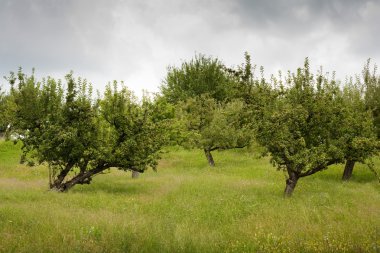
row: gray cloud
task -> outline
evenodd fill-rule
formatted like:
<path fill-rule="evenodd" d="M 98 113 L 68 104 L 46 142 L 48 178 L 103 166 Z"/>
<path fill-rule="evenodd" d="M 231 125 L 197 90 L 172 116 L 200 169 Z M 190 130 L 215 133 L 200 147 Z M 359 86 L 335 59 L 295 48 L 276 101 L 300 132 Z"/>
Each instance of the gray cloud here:
<path fill-rule="evenodd" d="M 379 63 L 380 53 L 378 46 L 380 35 L 377 31 L 377 25 L 380 21 L 380 1 L 328 0 L 315 1 L 291 0 L 268 1 L 262 0 L 218 1 L 214 0 L 208 1 L 195 0 L 187 1 L 163 0 L 152 1 L 90 0 L 0 0 L 0 22 L 3 28 L 0 35 L 0 74 L 4 75 L 21 65 L 27 71 L 34 67 L 41 76 L 50 74 L 62 78 L 64 74 L 71 70 L 93 82 L 96 88 L 102 89 L 107 81 L 115 79 L 124 80 L 128 86 L 138 92 L 142 89 L 156 90 L 164 76 L 168 65 L 179 64 L 182 60 L 191 58 L 196 52 L 216 56 L 221 59 L 228 65 L 238 65 L 242 60 L 244 51 L 249 51 L 257 64 L 265 66 L 267 71 L 271 73 L 279 70 L 294 69 L 302 64 L 304 57 L 309 56 L 314 67 L 324 65 L 327 70 L 336 70 L 339 78 L 351 74 L 359 73 L 366 59 L 370 57 Z"/>
<path fill-rule="evenodd" d="M 372 57 L 375 61 L 380 59 L 380 52 L 377 45 L 380 38 L 375 25 L 380 22 L 379 10 L 380 6 L 380 1 L 357 1 L 351 0 L 345 1 L 341 0 L 329 1 L 325 0 L 319 1 L 300 1 L 295 0 L 283 1 L 250 1 L 242 0 L 235 8 L 239 14 L 241 25 L 246 29 L 247 33 L 255 34 L 256 38 L 252 41 L 255 45 L 249 48 L 259 57 L 259 62 L 264 64 L 272 72 L 277 68 L 285 69 L 289 68 L 293 69 L 302 64 L 303 57 L 309 56 L 316 69 L 320 65 L 324 65 L 330 72 L 336 69 L 338 77 L 343 78 L 347 75 L 353 75 L 360 72 L 363 64 L 367 58 Z"/>

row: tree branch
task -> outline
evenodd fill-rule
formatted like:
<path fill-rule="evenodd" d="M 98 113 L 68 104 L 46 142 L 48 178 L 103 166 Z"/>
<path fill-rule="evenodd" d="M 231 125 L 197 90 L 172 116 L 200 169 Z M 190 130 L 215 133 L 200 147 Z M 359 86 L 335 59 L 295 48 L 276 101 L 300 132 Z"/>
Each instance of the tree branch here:
<path fill-rule="evenodd" d="M 209 149 L 206 150 L 209 150 L 211 153 L 211 151 L 220 150 L 235 149 L 240 149 L 244 148 L 248 146 L 248 144 L 243 144 L 245 145 L 240 145 L 229 147 L 213 147 Z"/>
<path fill-rule="evenodd" d="M 70 171 L 73 168 L 74 164 L 75 163 L 69 162 L 56 178 L 51 186 L 52 187 L 56 187 L 60 184 L 62 183 L 66 176 Z"/>
<path fill-rule="evenodd" d="M 299 174 L 299 177 L 305 177 L 310 175 L 315 174 L 315 173 L 327 168 L 329 166 L 333 164 L 335 164 L 339 162 L 338 160 L 331 160 L 329 161 L 325 164 L 321 164 L 305 172 Z"/>
<path fill-rule="evenodd" d="M 97 166 L 95 168 L 85 172 L 79 174 L 70 180 L 66 182 L 60 187 L 59 188 L 60 191 L 66 191 L 70 189 L 72 187 L 77 184 L 90 183 L 91 179 L 91 177 L 99 173 L 108 168 L 109 167 L 103 166 Z"/>

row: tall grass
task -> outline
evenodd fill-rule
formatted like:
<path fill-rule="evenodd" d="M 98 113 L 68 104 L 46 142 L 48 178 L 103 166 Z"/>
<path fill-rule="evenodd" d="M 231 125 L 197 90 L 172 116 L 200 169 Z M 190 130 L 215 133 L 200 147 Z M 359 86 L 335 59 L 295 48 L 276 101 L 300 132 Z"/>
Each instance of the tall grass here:
<path fill-rule="evenodd" d="M 271 167 L 267 158 L 262 158 L 245 150 L 220 152 L 213 154 L 218 167 L 210 169 L 201 151 L 188 151 L 178 148 L 172 148 L 165 155 L 158 168 L 158 172 L 148 171 L 136 179 L 132 179 L 129 173 L 113 170 L 106 174 L 97 176 L 91 185 L 77 186 L 67 193 L 48 192 L 47 185 L 48 178 L 46 166 L 31 168 L 19 164 L 19 146 L 6 142 L 0 142 L 0 252 L 380 252 L 380 186 L 375 176 L 361 164 L 356 167 L 351 182 L 345 183 L 340 182 L 343 166 L 339 165 L 308 178 L 301 179 L 291 199 L 283 199 L 282 194 L 285 184 L 285 175 Z M 380 166 L 378 158 L 375 165 Z"/>

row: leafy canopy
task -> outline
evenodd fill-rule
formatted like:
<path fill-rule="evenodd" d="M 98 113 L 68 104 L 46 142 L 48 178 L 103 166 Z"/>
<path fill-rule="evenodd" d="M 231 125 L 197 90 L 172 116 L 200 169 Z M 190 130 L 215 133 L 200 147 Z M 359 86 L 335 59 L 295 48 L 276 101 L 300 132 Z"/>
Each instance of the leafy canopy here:
<path fill-rule="evenodd" d="M 98 174 L 107 169 L 114 167 L 124 170 L 132 170 L 142 172 L 149 167 L 156 168 L 162 146 L 166 144 L 169 136 L 167 130 L 170 124 L 170 109 L 166 109 L 166 104 L 153 98 L 145 97 L 140 101 L 124 86 L 119 90 L 116 81 L 113 86 L 108 85 L 103 97 L 93 100 L 91 86 L 83 79 L 74 79 L 72 73 L 66 76 L 66 90 L 63 90 L 61 83 L 47 77 L 42 83 L 37 83 L 33 77 L 27 77 L 20 72 L 17 79 L 10 79 L 19 84 L 12 89 L 16 107 L 14 125 L 15 131 L 22 132 L 24 136 L 22 139 L 24 156 L 31 162 L 47 163 L 49 165 L 50 187 L 59 191 L 66 191 L 76 184 L 90 183 L 94 175 Z"/>
<path fill-rule="evenodd" d="M 186 147 L 199 148 L 204 150 L 210 165 L 214 167 L 214 162 L 210 152 L 214 150 L 219 150 L 244 147 L 248 145 L 253 135 L 252 123 L 248 119 L 247 108 L 246 104 L 242 98 L 237 96 L 236 88 L 238 79 L 230 73 L 226 67 L 217 59 L 201 55 L 197 55 L 195 58 L 183 63 L 180 67 L 169 67 L 167 76 L 161 90 L 165 99 L 177 107 L 176 114 L 177 122 L 181 132 L 179 142 Z"/>
<path fill-rule="evenodd" d="M 310 71 L 308 59 L 306 59 L 303 68 L 299 68 L 295 74 L 289 74 L 286 80 L 288 87 L 278 90 L 278 96 L 273 106 L 267 107 L 258 136 L 259 142 L 270 152 L 273 164 L 279 169 L 287 171 L 289 177 L 287 181 L 286 196 L 291 194 L 299 178 L 311 175 L 326 168 L 331 164 L 344 162 L 349 156 L 355 155 L 357 159 L 364 159 L 373 151 L 372 126 L 371 116 L 366 112 L 360 110 L 361 102 L 354 89 L 346 88 L 343 92 L 334 78 L 330 79 L 321 73 L 315 76 Z"/>

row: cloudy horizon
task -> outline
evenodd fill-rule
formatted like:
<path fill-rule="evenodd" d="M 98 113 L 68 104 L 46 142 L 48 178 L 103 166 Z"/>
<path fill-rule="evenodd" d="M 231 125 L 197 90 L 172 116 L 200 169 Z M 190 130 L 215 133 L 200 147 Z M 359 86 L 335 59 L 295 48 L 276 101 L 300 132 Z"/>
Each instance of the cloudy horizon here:
<path fill-rule="evenodd" d="M 28 75 L 34 66 L 38 78 L 49 75 L 55 78 L 62 78 L 72 69 L 76 76 L 81 76 L 92 82 L 95 88 L 102 90 L 106 83 L 113 80 L 123 80 L 128 87 L 140 95 L 142 90 L 157 91 L 170 65 L 178 65 L 184 60 L 190 59 L 197 53 L 216 57 L 228 66 L 235 66 L 243 63 L 244 51 L 250 53 L 254 64 L 264 67 L 267 74 L 290 70 L 295 71 L 297 67 L 302 66 L 305 57 L 309 57 L 313 69 L 318 69 L 321 64 L 326 72 L 336 71 L 338 79 L 360 73 L 367 59 L 371 57 L 373 63 L 380 63 L 380 51 L 378 47 L 380 40 L 380 34 L 377 27 L 380 22 L 380 1 L 376 0 L 369 1 L 341 0 L 332 1 L 290 0 L 267 1 L 263 0 L 215 1 L 203 1 L 197 0 L 185 1 L 163 0 L 152 1 L 90 0 L 0 0 L 0 22 L 3 26 L 0 41 L 0 76 L 6 75 L 21 66 Z M 0 84 L 4 85 L 6 81 L 2 79 Z"/>

